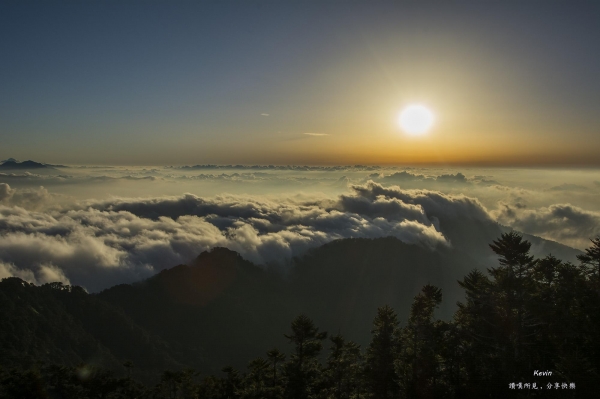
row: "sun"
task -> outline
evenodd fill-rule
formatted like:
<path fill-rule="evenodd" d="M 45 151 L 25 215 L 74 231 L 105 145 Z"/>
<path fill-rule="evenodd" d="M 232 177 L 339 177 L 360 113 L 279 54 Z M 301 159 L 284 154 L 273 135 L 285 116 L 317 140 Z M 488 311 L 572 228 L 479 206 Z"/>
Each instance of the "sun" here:
<path fill-rule="evenodd" d="M 406 107 L 401 113 L 399 117 L 399 123 L 402 130 L 411 135 L 422 135 L 429 131 L 434 124 L 435 118 L 433 112 L 423 105 L 417 104 L 413 104 Z"/>

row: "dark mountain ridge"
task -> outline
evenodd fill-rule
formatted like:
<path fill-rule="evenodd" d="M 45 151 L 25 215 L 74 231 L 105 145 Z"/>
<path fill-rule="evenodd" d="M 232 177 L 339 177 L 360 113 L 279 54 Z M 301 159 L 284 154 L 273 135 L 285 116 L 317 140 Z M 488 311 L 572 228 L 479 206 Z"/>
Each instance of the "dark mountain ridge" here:
<path fill-rule="evenodd" d="M 271 271 L 263 269 L 244 259 L 238 254 L 225 248 L 215 248 L 209 252 L 204 252 L 190 265 L 180 265 L 164 271 L 142 282 L 130 285 L 125 284 L 113 287 L 100 293 L 98 297 L 122 309 L 140 325 L 164 338 L 168 342 L 177 343 L 176 348 L 180 349 L 176 356 L 199 370 L 216 371 L 224 364 L 239 364 L 240 360 L 246 361 L 256 354 L 259 347 L 261 353 L 275 342 L 283 343 L 281 333 L 296 312 L 281 276 Z"/>
<path fill-rule="evenodd" d="M 484 245 L 487 251 L 476 251 L 474 255 L 456 245 L 433 250 L 417 245 L 409 245 L 393 237 L 373 239 L 344 239 L 331 242 L 293 259 L 289 274 L 285 275 L 275 269 L 263 268 L 243 259 L 239 254 L 223 247 L 202 253 L 191 265 L 179 265 L 137 284 L 116 286 L 99 293 L 99 297 L 124 310 L 135 322 L 169 342 L 181 344 L 184 350 L 178 359 L 199 369 L 214 372 L 227 363 L 241 368 L 246 360 L 259 356 L 272 346 L 285 346 L 285 340 L 281 333 L 292 319 L 302 313 L 309 315 L 323 330 L 339 332 L 364 346 L 369 341 L 371 322 L 378 307 L 387 304 L 398 310 L 400 321 L 407 317 L 414 295 L 426 284 L 434 284 L 442 289 L 444 300 L 436 316 L 449 321 L 456 309 L 456 302 L 464 299 L 464 292 L 456 282 L 473 269 L 485 271 L 493 257 L 488 245 L 495 237 L 491 235 L 500 230 L 498 225 L 489 225 L 476 232 L 473 238 L 476 244 L 489 238 Z M 546 252 L 537 256 L 546 256 L 554 247 L 549 243 Z"/>
<path fill-rule="evenodd" d="M 130 360 L 141 366 L 135 370 L 136 377 L 142 380 L 149 380 L 164 368 L 181 367 L 169 354 L 170 349 L 165 342 L 137 325 L 121 310 L 78 287 L 67 286 L 60 283 L 50 283 L 38 287 L 15 277 L 3 279 L 0 283 L 0 358 L 3 366 L 13 365 L 27 367 L 40 362 L 73 366 L 85 363 L 123 372 L 123 360 Z"/>
<path fill-rule="evenodd" d="M 83 289 L 54 283 L 36 287 L 16 278 L 4 279 L 0 285 L 0 330 L 2 334 L 0 355 L 9 364 L 22 364 L 39 360 L 72 365 L 90 361 L 122 372 L 122 361 L 133 360 L 138 378 L 152 378 L 160 369 L 192 367 L 204 373 L 217 373 L 226 364 L 242 369 L 249 360 L 261 355 L 274 346 L 284 349 L 288 346 L 282 332 L 287 331 L 290 321 L 300 314 L 307 314 L 325 331 L 338 332 L 364 346 L 369 342 L 372 322 L 378 307 L 387 304 L 398 310 L 399 320 L 406 320 L 414 297 L 426 283 L 441 287 L 444 299 L 436 317 L 449 320 L 456 309 L 456 301 L 464 299 L 464 293 L 456 282 L 473 269 L 486 270 L 485 257 L 454 245 L 433 250 L 417 245 L 409 245 L 393 237 L 373 239 L 344 239 L 331 242 L 293 259 L 290 273 L 284 274 L 279 270 L 257 266 L 227 248 L 217 248 L 201 253 L 191 264 L 175 266 L 139 283 L 117 285 L 98 294 L 87 294 Z M 489 225 L 472 238 L 478 242 L 500 229 L 497 225 Z"/>
<path fill-rule="evenodd" d="M 44 164 L 29 160 L 27 161 L 19 162 L 13 159 L 10 159 L 0 164 L 0 169 L 11 170 L 17 170 L 40 169 L 53 169 L 49 166 Z"/>

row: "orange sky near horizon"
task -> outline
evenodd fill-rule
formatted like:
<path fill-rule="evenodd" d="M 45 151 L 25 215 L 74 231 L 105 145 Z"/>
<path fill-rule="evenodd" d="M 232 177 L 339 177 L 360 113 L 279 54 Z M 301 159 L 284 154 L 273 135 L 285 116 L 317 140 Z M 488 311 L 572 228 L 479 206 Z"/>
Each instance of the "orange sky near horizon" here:
<path fill-rule="evenodd" d="M 249 3 L 239 2 L 235 8 L 220 4 L 107 4 L 101 2 L 77 5 L 40 3 L 38 7 L 22 7 L 15 3 L 0 13 L 0 26 L 4 28 L 0 49 L 6 61 L 0 67 L 0 131 L 2 142 L 0 157 L 60 164 L 169 165 L 198 164 L 407 164 L 600 167 L 600 78 L 600 26 L 600 7 L 593 4 L 554 3 L 509 5 L 486 3 L 444 5 L 356 2 Z M 424 104 L 437 116 L 433 128 L 423 136 L 413 137 L 399 129 L 398 114 L 410 104 Z"/>

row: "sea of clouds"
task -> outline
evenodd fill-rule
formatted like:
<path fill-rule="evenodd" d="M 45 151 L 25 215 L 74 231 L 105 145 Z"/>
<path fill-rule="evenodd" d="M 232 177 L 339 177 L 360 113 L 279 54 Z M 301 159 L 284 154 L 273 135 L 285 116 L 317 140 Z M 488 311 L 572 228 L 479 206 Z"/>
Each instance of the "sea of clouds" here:
<path fill-rule="evenodd" d="M 43 173 L 5 173 L 0 175 L 0 277 L 16 276 L 35 283 L 59 281 L 81 285 L 93 292 L 115 284 L 143 279 L 162 269 L 189 262 L 201 252 L 216 246 L 223 246 L 239 252 L 246 258 L 259 264 L 280 263 L 309 249 L 340 238 L 395 236 L 403 241 L 431 249 L 453 245 L 443 227 L 469 220 L 495 222 L 577 248 L 587 248 L 590 238 L 600 234 L 600 206 L 595 200 L 600 192 L 598 172 L 493 170 L 457 170 L 368 167 L 364 166 L 338 167 L 224 166 L 200 165 L 187 167 L 141 168 L 74 167 L 50 170 Z"/>

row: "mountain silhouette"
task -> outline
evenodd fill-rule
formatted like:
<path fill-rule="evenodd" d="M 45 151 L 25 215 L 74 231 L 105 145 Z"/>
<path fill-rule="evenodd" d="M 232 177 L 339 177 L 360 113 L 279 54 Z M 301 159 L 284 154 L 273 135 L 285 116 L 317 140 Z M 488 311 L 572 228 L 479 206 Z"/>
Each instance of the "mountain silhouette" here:
<path fill-rule="evenodd" d="M 490 249 L 470 252 L 476 244 L 502 229 L 496 224 L 481 229 L 472 244 L 466 238 L 461 246 L 441 247 L 434 250 L 417 245 L 409 245 L 393 237 L 373 239 L 344 239 L 331 242 L 293 259 L 287 268 L 257 266 L 233 250 L 218 248 L 203 252 L 192 262 L 167 269 L 141 282 L 114 286 L 97 294 L 88 294 L 81 288 L 54 283 L 36 287 L 17 278 L 4 279 L 0 285 L 0 355 L 7 365 L 43 360 L 73 365 L 79 362 L 93 362 L 121 371 L 123 361 L 133 360 L 138 378 L 151 379 L 161 369 L 192 367 L 203 373 L 218 373 L 225 364 L 242 369 L 249 360 L 260 356 L 272 347 L 287 348 L 287 341 L 283 335 L 292 320 L 299 314 L 307 314 L 325 331 L 340 333 L 364 346 L 370 341 L 372 321 L 379 307 L 387 304 L 398 310 L 400 321 L 407 318 L 414 297 L 425 284 L 432 284 L 442 289 L 443 301 L 435 316 L 449 321 L 456 309 L 456 302 L 464 299 L 464 292 L 456 282 L 473 269 L 486 270 L 486 262 L 493 258 Z M 545 251 L 571 253 L 555 243 L 542 240 Z"/>
<path fill-rule="evenodd" d="M 142 366 L 136 369 L 136 377 L 147 381 L 164 368 L 181 367 L 168 353 L 170 349 L 166 343 L 137 325 L 119 309 L 78 287 L 65 286 L 60 283 L 50 283 L 39 287 L 15 277 L 3 279 L 0 283 L 0 356 L 3 366 L 21 366 L 25 367 L 42 362 L 74 366 L 84 363 L 121 371 L 124 358 Z"/>
<path fill-rule="evenodd" d="M 233 251 L 223 248 L 215 248 L 211 251 L 202 253 L 191 265 L 180 265 L 164 271 L 142 282 L 130 285 L 118 285 L 100 293 L 98 297 L 120 308 L 140 325 L 169 342 L 176 343 L 181 350 L 176 357 L 200 370 L 216 372 L 225 364 L 239 365 L 258 353 L 262 352 L 275 342 L 283 343 L 281 332 L 285 330 L 295 312 L 290 296 L 280 275 L 260 268 Z"/>
<path fill-rule="evenodd" d="M 52 167 L 44 164 L 29 160 L 21 162 L 16 161 L 14 158 L 11 158 L 0 164 L 0 170 L 23 170 L 46 169 L 53 169 Z"/>

